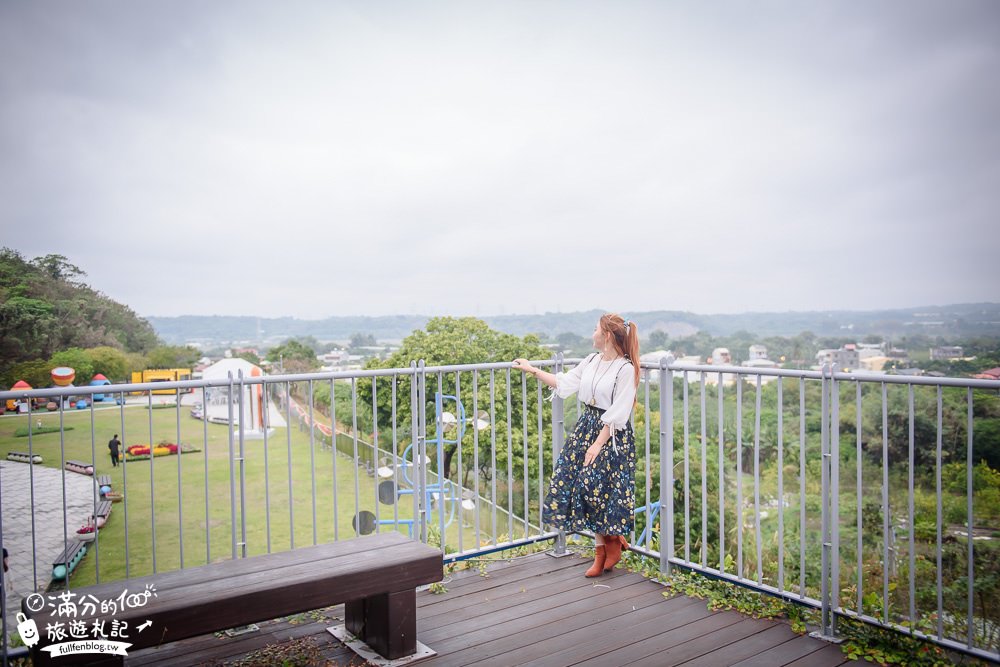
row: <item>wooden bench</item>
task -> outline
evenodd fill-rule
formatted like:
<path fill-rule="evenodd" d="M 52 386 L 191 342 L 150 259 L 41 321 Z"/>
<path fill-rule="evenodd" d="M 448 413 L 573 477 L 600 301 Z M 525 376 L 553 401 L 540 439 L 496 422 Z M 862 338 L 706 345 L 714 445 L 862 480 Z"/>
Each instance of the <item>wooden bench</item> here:
<path fill-rule="evenodd" d="M 94 475 L 94 467 L 92 463 L 72 460 L 67 460 L 65 463 L 65 469 L 82 474 L 90 475 Z"/>
<path fill-rule="evenodd" d="M 127 588 L 129 596 L 155 587 L 155 594 L 145 605 L 118 611 L 112 619 L 127 623 L 128 637 L 114 639 L 131 644 L 128 652 L 240 626 L 344 603 L 346 628 L 385 658 L 395 659 L 416 653 L 416 587 L 441 580 L 444 574 L 440 550 L 409 539 L 394 531 L 367 537 L 217 563 L 72 590 L 78 600 L 95 598 L 102 601 L 117 599 Z M 32 648 L 33 664 L 63 665 L 89 663 L 102 656 L 93 653 L 50 656 L 41 650 L 52 643 L 46 632 L 49 623 L 62 622 L 67 625 L 70 619 L 56 614 L 60 599 L 50 594 L 52 605 L 32 612 L 27 597 L 21 605 L 25 615 L 35 620 L 42 640 Z M 100 603 L 87 610 L 79 606 L 74 621 L 85 621 L 88 628 L 103 619 L 106 631 L 111 625 L 112 615 L 100 612 Z M 114 657 L 106 664 L 122 664 L 125 657 Z"/>
<path fill-rule="evenodd" d="M 104 500 L 97 503 L 95 514 L 91 516 L 91 520 L 98 529 L 103 528 L 112 510 L 113 505 L 111 501 L 107 500 Z"/>
<path fill-rule="evenodd" d="M 39 464 L 43 462 L 42 456 L 38 454 L 31 455 L 27 452 L 13 451 L 7 452 L 7 459 L 14 461 L 28 463 Z"/>
<path fill-rule="evenodd" d="M 52 579 L 60 581 L 68 579 L 69 575 L 86 554 L 87 548 L 85 544 L 75 539 L 71 539 L 65 548 L 56 558 L 53 563 Z"/>
<path fill-rule="evenodd" d="M 96 482 L 99 489 L 104 486 L 112 487 L 112 480 L 110 475 L 104 474 L 96 477 Z"/>

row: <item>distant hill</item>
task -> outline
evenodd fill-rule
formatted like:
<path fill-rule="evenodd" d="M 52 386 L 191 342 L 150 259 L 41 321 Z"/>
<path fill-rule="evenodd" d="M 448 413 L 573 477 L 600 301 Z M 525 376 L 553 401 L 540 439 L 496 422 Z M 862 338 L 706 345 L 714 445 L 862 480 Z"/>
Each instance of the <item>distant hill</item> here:
<path fill-rule="evenodd" d="M 976 336 L 1000 336 L 1000 303 L 977 303 L 867 311 L 824 311 L 718 314 L 700 314 L 682 311 L 657 311 L 621 313 L 637 322 L 641 335 L 646 336 L 654 330 L 664 330 L 674 339 L 702 331 L 717 336 L 727 336 L 742 330 L 761 336 L 793 336 L 807 330 L 819 336 L 854 336 L 860 338 L 869 334 L 893 337 L 917 334 L 950 338 L 964 338 Z M 311 320 L 292 318 L 260 318 L 249 316 L 206 316 L 146 317 L 159 337 L 168 344 L 198 343 L 207 347 L 240 343 L 257 344 L 276 344 L 288 338 L 310 336 L 322 341 L 346 341 L 355 333 L 371 334 L 380 341 L 400 340 L 426 324 L 428 316 L 398 315 L 376 317 L 350 316 Z M 551 337 L 568 332 L 584 336 L 589 335 L 602 310 L 550 313 L 532 315 L 507 315 L 482 317 L 492 328 L 520 336 L 534 332 Z"/>

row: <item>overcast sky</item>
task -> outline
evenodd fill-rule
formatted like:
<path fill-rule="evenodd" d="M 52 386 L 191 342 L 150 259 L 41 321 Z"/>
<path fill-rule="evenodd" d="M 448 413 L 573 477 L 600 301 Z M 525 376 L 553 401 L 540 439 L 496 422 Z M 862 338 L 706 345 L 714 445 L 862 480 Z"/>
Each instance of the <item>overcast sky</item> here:
<path fill-rule="evenodd" d="M 629 311 L 676 309 L 705 313 L 880 308 L 1000 300 L 1000 3 L 995 0 L 784 2 L 220 2 L 40 2 L 0 2 L 0 224 L 2 243 L 29 258 L 58 252 L 85 271 L 89 284 L 144 315 L 219 314 L 321 318 L 333 315 L 483 315 L 602 309 Z"/>

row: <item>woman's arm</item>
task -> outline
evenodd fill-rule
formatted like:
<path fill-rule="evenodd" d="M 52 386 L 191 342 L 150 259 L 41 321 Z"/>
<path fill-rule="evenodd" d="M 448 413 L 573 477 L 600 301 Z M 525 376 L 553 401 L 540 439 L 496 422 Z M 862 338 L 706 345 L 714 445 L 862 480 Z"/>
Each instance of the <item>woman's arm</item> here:
<path fill-rule="evenodd" d="M 610 428 L 608 424 L 604 424 L 596 440 L 587 450 L 585 454 L 584 465 L 587 466 L 591 465 L 600 453 L 610 438 Z"/>
<path fill-rule="evenodd" d="M 519 358 L 514 360 L 512 368 L 535 376 L 541 382 L 550 387 L 555 388 L 557 385 L 556 376 L 552 374 L 535 367 L 531 366 L 527 359 Z"/>

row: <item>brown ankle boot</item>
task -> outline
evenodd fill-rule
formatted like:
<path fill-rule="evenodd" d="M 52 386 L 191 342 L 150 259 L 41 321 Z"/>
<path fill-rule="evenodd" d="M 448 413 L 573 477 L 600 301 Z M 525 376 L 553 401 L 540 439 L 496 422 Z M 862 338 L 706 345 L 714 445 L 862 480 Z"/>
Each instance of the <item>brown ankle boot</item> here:
<path fill-rule="evenodd" d="M 586 571 L 585 576 L 590 578 L 599 576 L 604 571 L 605 561 L 605 545 L 598 545 L 595 549 L 595 559 L 593 565 Z"/>
<path fill-rule="evenodd" d="M 609 536 L 605 538 L 605 550 L 606 558 L 604 564 L 604 572 L 610 572 L 620 560 L 622 555 L 623 550 L 627 550 L 629 545 L 623 536 Z"/>

